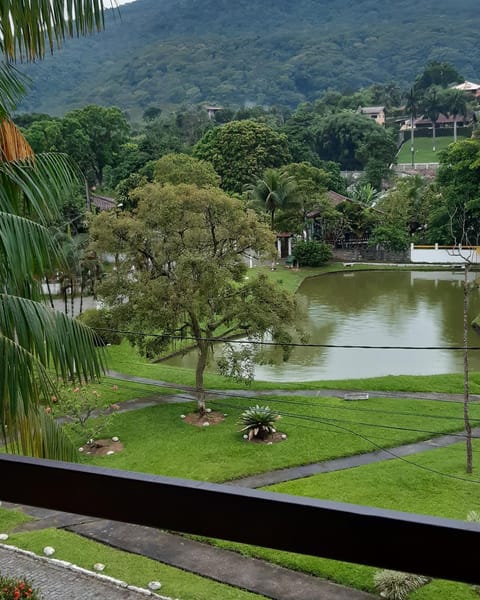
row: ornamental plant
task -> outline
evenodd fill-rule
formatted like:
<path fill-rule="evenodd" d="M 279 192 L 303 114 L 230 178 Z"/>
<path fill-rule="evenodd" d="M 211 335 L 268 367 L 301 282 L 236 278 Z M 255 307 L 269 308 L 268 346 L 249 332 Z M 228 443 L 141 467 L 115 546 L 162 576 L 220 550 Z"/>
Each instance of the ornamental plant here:
<path fill-rule="evenodd" d="M 406 600 L 410 593 L 416 590 L 429 582 L 429 579 L 423 576 L 391 570 L 383 570 L 376 573 L 374 577 L 375 588 L 381 597 L 387 600 Z"/>
<path fill-rule="evenodd" d="M 249 440 L 256 439 L 264 440 L 269 435 L 276 432 L 274 426 L 275 422 L 281 417 L 276 412 L 272 410 L 267 406 L 262 406 L 256 405 L 245 410 L 240 417 L 239 424 L 243 426 L 241 431 L 246 433 Z"/>
<path fill-rule="evenodd" d="M 41 600 L 42 597 L 33 588 L 29 581 L 24 578 L 13 578 L 0 575 L 0 600 L 21 600 L 25 599 L 36 600 Z"/>

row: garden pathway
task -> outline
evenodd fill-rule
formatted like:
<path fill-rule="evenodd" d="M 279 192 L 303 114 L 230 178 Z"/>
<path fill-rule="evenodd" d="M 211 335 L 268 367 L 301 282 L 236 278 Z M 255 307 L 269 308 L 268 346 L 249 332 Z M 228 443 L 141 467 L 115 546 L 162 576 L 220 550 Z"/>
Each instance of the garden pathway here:
<path fill-rule="evenodd" d="M 365 600 L 374 596 L 360 591 L 337 585 L 321 579 L 277 566 L 262 560 L 244 557 L 236 553 L 151 528 L 16 505 L 5 503 L 6 508 L 19 508 L 36 519 L 20 526 L 17 531 L 29 531 L 51 527 L 62 528 L 127 551 L 143 555 L 173 566 L 278 600 Z M 458 443 L 459 439 L 456 435 L 442 435 L 429 440 L 308 465 L 273 471 L 228 482 L 228 484 L 254 488 L 331 471 L 346 469 L 406 456 L 423 451 Z M 113 378 L 149 384 L 181 391 L 148 399 L 131 400 L 120 405 L 120 412 L 142 408 L 158 404 L 176 402 L 187 402 L 193 400 L 192 387 L 122 374 L 110 371 L 108 375 Z M 210 391 L 210 398 L 222 395 L 256 398 L 265 395 L 336 397 L 342 398 L 352 390 L 278 390 L 248 391 Z M 462 402 L 462 395 L 444 394 L 389 392 L 372 391 L 367 393 L 374 397 L 421 399 Z M 71 593 L 70 598 L 87 599 L 92 596 Z M 474 430 L 475 437 L 480 437 L 480 427 Z M 478 401 L 480 396 L 472 396 L 472 401 Z"/>

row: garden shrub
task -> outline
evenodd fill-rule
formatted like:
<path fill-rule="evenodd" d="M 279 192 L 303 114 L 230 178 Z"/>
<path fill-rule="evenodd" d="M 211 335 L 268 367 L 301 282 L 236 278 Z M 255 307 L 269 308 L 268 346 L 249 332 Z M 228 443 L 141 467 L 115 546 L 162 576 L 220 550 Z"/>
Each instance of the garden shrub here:
<path fill-rule="evenodd" d="M 98 340 L 97 345 L 103 346 L 109 344 L 114 345 L 118 345 L 121 343 L 122 339 L 121 335 L 113 331 L 108 331 L 114 328 L 110 311 L 103 309 L 87 309 L 78 318 L 87 326 L 95 330 Z"/>
<path fill-rule="evenodd" d="M 299 266 L 317 267 L 331 259 L 332 255 L 332 251 L 329 245 L 323 242 L 311 241 L 302 241 L 296 243 L 292 253 Z"/>
<path fill-rule="evenodd" d="M 29 581 L 24 578 L 16 578 L 0 575 L 0 600 L 22 600 L 26 599 L 35 600 L 41 600 L 42 597 L 35 591 Z"/>
<path fill-rule="evenodd" d="M 387 600 L 406 600 L 409 594 L 429 582 L 429 579 L 423 576 L 391 570 L 383 570 L 376 573 L 374 577 L 375 588 L 381 597 Z"/>
<path fill-rule="evenodd" d="M 255 438 L 264 440 L 268 435 L 276 432 L 274 427 L 275 421 L 279 419 L 279 415 L 267 406 L 262 406 L 256 405 L 245 410 L 240 416 L 239 424 L 243 425 L 241 431 L 246 433 L 250 441 Z"/>

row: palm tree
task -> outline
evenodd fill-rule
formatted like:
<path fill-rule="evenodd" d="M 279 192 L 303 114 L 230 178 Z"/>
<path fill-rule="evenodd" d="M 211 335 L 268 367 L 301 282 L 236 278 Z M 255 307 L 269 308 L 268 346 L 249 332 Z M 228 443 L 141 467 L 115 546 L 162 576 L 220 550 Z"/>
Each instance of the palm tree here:
<path fill-rule="evenodd" d="M 445 91 L 444 99 L 445 109 L 448 114 L 454 117 L 454 142 L 457 142 L 457 118 L 459 115 L 466 117 L 468 106 L 467 98 L 462 90 L 454 89 L 450 89 Z"/>
<path fill-rule="evenodd" d="M 432 148 L 435 153 L 436 149 L 436 123 L 442 111 L 442 104 L 439 92 L 438 92 L 436 87 L 431 87 L 427 92 L 424 97 L 422 102 L 425 113 L 432 122 L 432 136 L 433 144 Z"/>
<path fill-rule="evenodd" d="M 59 202 L 63 194 L 74 185 L 76 174 L 64 156 L 52 154 L 35 155 L 9 115 L 24 92 L 22 81 L 12 65 L 16 60 L 33 61 L 43 57 L 47 49 L 54 50 L 66 37 L 84 34 L 103 27 L 104 0 L 77 0 L 73 2 L 28 2 L 21 0 L 6 0 L 0 12 L 0 53 L 4 55 L 0 65 L 0 351 L 2 366 L 0 373 L 0 430 L 8 451 L 53 458 L 69 458 L 73 456 L 72 448 L 53 420 L 40 406 L 40 401 L 55 393 L 55 384 L 58 379 L 88 380 L 98 377 L 102 369 L 102 361 L 95 351 L 93 332 L 46 305 L 43 300 L 40 283 L 45 274 L 62 262 L 60 250 L 49 234 L 48 225 L 59 213 Z"/>
<path fill-rule="evenodd" d="M 405 108 L 408 114 L 410 114 L 411 141 L 411 146 L 412 168 L 415 164 L 414 155 L 414 119 L 418 116 L 419 108 L 419 99 L 418 95 L 412 86 L 406 97 L 406 103 Z"/>
<path fill-rule="evenodd" d="M 275 222 L 275 213 L 279 208 L 283 208 L 289 204 L 297 200 L 298 189 L 298 185 L 296 180 L 293 176 L 289 176 L 283 172 L 269 167 L 255 183 L 245 186 L 246 193 L 251 196 L 258 205 L 270 213 L 271 221 L 271 229 L 274 230 Z"/>

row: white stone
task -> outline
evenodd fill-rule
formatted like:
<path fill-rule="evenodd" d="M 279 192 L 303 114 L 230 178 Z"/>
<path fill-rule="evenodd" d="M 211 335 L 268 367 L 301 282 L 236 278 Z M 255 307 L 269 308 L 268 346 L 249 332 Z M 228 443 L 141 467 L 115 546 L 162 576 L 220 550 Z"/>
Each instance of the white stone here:
<path fill-rule="evenodd" d="M 287 440 L 287 435 L 286 434 L 282 434 L 281 437 L 281 438 L 285 440 L 286 438 Z"/>
<path fill-rule="evenodd" d="M 106 455 L 112 455 L 116 453 L 112 450 L 108 451 L 107 451 Z"/>
<path fill-rule="evenodd" d="M 50 546 L 47 546 L 43 548 L 43 552 L 45 556 L 51 556 L 55 553 L 55 549 L 54 548 Z"/>
<path fill-rule="evenodd" d="M 247 440 L 248 439 L 248 435 L 246 434 L 244 434 L 243 437 L 243 439 Z"/>
<path fill-rule="evenodd" d="M 9 537 L 9 535 L 7 534 L 2 533 L 1 535 L 0 533 L 0 541 L 4 541 L 8 539 Z"/>
<path fill-rule="evenodd" d="M 105 569 L 105 565 L 101 563 L 95 563 L 93 567 L 96 571 L 103 571 Z"/>
<path fill-rule="evenodd" d="M 223 416 L 226 417 L 229 415 L 226 413 L 224 413 Z"/>
<path fill-rule="evenodd" d="M 211 408 L 207 408 L 205 409 L 207 413 L 211 413 L 212 411 L 212 409 Z"/>
<path fill-rule="evenodd" d="M 209 426 L 210 424 L 208 421 L 206 422 L 204 422 L 203 425 L 205 427 Z"/>
<path fill-rule="evenodd" d="M 119 437 L 115 436 L 113 438 L 112 436 L 112 440 L 113 442 L 117 442 L 119 441 Z"/>
<path fill-rule="evenodd" d="M 181 419 L 185 419 L 186 415 L 183 414 L 181 415 L 180 416 Z"/>
<path fill-rule="evenodd" d="M 160 582 L 156 581 L 152 581 L 148 583 L 148 588 L 152 590 L 157 590 L 161 588 L 162 586 L 162 584 Z"/>
<path fill-rule="evenodd" d="M 83 452 L 84 450 L 83 446 L 82 448 L 81 446 L 78 450 L 80 451 L 78 452 Z"/>
<path fill-rule="evenodd" d="M 273 445 L 273 442 L 268 442 L 267 446 L 268 445 Z"/>

